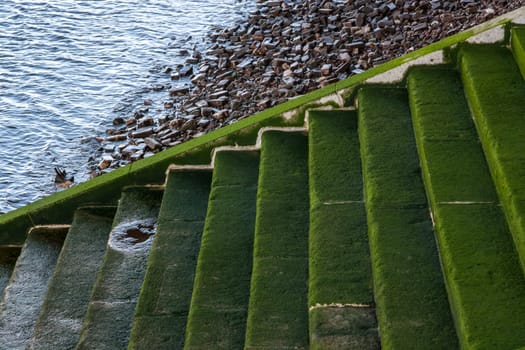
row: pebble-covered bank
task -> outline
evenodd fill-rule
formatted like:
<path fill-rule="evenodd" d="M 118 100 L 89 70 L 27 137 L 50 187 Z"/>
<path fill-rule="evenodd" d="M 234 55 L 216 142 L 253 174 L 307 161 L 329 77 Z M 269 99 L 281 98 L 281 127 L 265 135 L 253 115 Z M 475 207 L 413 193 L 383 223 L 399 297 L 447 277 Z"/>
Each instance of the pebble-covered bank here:
<path fill-rule="evenodd" d="M 248 116 L 256 112 L 347 77 L 461 31 L 524 5 L 525 0 L 464 0 L 454 1 L 402 0 L 381 1 L 359 0 L 352 1 L 332 0 L 258 0 L 256 9 L 250 13 L 245 23 L 228 28 L 216 28 L 209 36 L 209 47 L 205 52 L 181 50 L 180 55 L 187 56 L 184 65 L 165 67 L 164 72 L 171 81 L 156 88 L 167 90 L 162 110 L 151 108 L 152 101 L 144 100 L 144 105 L 126 118 L 116 118 L 104 137 L 99 138 L 102 153 L 95 174 L 99 174 L 142 158 Z"/>

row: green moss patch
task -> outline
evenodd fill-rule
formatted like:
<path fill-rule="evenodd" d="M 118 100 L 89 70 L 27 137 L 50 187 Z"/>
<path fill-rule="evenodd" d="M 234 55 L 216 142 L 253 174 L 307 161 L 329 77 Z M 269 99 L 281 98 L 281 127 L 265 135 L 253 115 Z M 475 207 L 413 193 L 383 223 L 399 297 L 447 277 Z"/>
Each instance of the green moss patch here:
<path fill-rule="evenodd" d="M 196 264 L 206 213 L 212 174 L 211 171 L 205 170 L 180 171 L 174 170 L 169 173 L 165 191 L 158 219 L 158 227 L 152 246 L 145 276 L 136 310 L 128 349 L 141 349 L 145 346 L 157 349 L 183 349 L 187 315 L 189 310 L 194 280 Z"/>
<path fill-rule="evenodd" d="M 308 311 L 307 307 L 308 253 L 308 196 L 307 139 L 303 134 L 275 131 L 267 131 L 262 137 L 259 189 L 257 199 L 257 215 L 254 248 L 254 262 L 250 294 L 250 299 L 246 337 L 246 348 L 299 349 L 308 347 Z"/>
<path fill-rule="evenodd" d="M 450 69 L 435 69 L 421 68 L 411 72 L 408 81 L 417 140 L 427 187 L 433 210 L 442 263 L 460 340 L 462 347 L 480 349 L 513 348 L 523 344 L 524 338 L 518 329 L 524 324 L 522 308 L 525 303 L 525 282 L 502 211 L 495 203 L 481 204 L 466 204 L 474 201 L 497 202 L 497 198 L 489 171 L 476 134 L 465 135 L 458 141 L 454 136 L 457 126 L 471 121 L 466 105 L 465 97 L 458 91 L 461 86 L 458 74 Z M 429 137 L 436 128 L 444 135 L 451 133 L 450 139 L 436 141 Z M 443 120 L 441 125 L 433 123 L 432 119 L 439 114 Z M 456 201 L 462 204 L 440 204 L 441 201 Z"/>
<path fill-rule="evenodd" d="M 431 202 L 435 203 L 442 202 L 465 201 L 484 202 L 497 202 L 498 200 L 479 140 L 464 95 L 460 77 L 458 73 L 450 67 L 419 67 L 412 70 L 408 77 L 408 85 L 413 122 L 424 176 L 427 184 L 427 189 Z"/>
<path fill-rule="evenodd" d="M 255 221 L 255 209 L 259 159 L 257 152 L 235 151 L 221 151 L 216 154 L 215 165 L 204 230 L 199 253 L 186 333 L 185 349 L 234 349 L 243 347 L 249 294 L 249 288 L 252 265 L 253 240 Z"/>
<path fill-rule="evenodd" d="M 78 348 L 114 349 L 127 347 L 135 308 L 144 276 L 150 247 L 153 236 L 141 233 L 154 232 L 154 225 L 156 221 L 163 192 L 160 188 L 142 187 L 131 187 L 123 191 L 114 220 L 107 247 L 90 300 L 82 328 Z"/>
<path fill-rule="evenodd" d="M 431 223 L 427 209 L 368 208 L 368 220 L 378 322 L 381 333 L 381 340 L 383 348 L 402 349 L 454 349 L 458 346 L 448 302 Z"/>
<path fill-rule="evenodd" d="M 341 349 L 370 350 L 381 350 L 374 308 L 366 307 L 338 306 L 322 306 L 314 308 L 310 311 L 310 323 L 316 325 L 312 328 L 310 349 L 315 350 L 337 350 Z"/>
<path fill-rule="evenodd" d="M 525 270 L 525 227 L 522 220 L 516 220 L 518 216 L 523 216 L 517 210 L 515 203 L 525 200 L 525 184 L 523 180 L 525 159 L 525 117 L 525 103 L 525 83 L 511 53 L 507 48 L 487 45 L 462 47 L 460 54 L 460 62 L 462 77 L 467 97 L 471 107 L 482 144 L 495 185 L 509 222 L 510 227 L 517 250 L 521 258 L 522 266 Z"/>
<path fill-rule="evenodd" d="M 452 349 L 458 346 L 448 302 L 431 223 L 426 204 L 426 198 L 419 170 L 417 152 L 412 130 L 407 98 L 405 90 L 377 87 L 366 87 L 359 92 L 359 127 L 368 225 L 377 313 L 383 348 L 416 349 Z"/>
<path fill-rule="evenodd" d="M 309 305 L 338 303 L 373 304 L 373 298 L 371 268 L 365 209 L 362 203 L 318 206 L 311 209 L 310 246 L 309 262 L 310 266 L 309 281 Z"/>
<path fill-rule="evenodd" d="M 476 349 L 515 349 L 525 343 L 525 334 L 522 329 L 525 322 L 525 282 L 501 208 L 491 204 L 473 204 L 471 205 L 437 205 L 435 209 L 435 219 L 442 260 L 451 300 L 453 304 L 462 347 Z"/>
<path fill-rule="evenodd" d="M 379 343 L 375 318 L 374 307 L 367 307 L 367 311 L 359 309 L 343 309 L 331 307 L 311 308 L 318 304 L 356 304 L 373 305 L 372 278 L 365 210 L 363 200 L 363 190 L 357 126 L 357 116 L 355 111 L 343 110 L 337 111 L 311 111 L 309 115 L 309 165 L 310 199 L 309 263 L 310 348 L 322 349 L 350 348 L 361 349 L 377 348 Z M 364 322 L 367 326 L 360 326 Z"/>
<path fill-rule="evenodd" d="M 311 196 L 311 200 L 316 202 L 337 201 L 363 201 L 363 191 L 359 145 L 357 134 L 357 112 L 349 110 L 319 111 L 311 110 L 309 114 L 309 169 Z"/>
<path fill-rule="evenodd" d="M 384 206 L 426 205 L 426 200 L 420 176 L 419 161 L 415 144 L 410 115 L 407 94 L 405 89 L 369 86 L 361 89 L 358 94 L 359 108 L 359 135 L 362 160 L 366 160 L 367 171 L 364 175 L 367 205 Z"/>
<path fill-rule="evenodd" d="M 75 214 L 73 222 L 62 248 L 43 306 L 30 343 L 31 349 L 59 349 L 74 348 L 80 336 L 80 326 L 86 312 L 99 267 L 100 267 L 106 248 L 107 239 L 111 230 L 113 215 L 115 211 L 114 207 L 80 208 Z"/>

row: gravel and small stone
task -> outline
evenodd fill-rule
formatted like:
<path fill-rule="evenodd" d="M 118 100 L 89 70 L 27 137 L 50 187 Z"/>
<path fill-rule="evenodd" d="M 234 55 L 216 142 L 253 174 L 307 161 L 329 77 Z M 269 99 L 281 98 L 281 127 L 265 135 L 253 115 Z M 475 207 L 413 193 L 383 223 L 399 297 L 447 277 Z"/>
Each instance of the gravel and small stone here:
<path fill-rule="evenodd" d="M 290 99 L 364 71 L 370 68 L 525 5 L 525 0 L 457 0 L 453 1 L 405 0 L 378 1 L 364 0 L 347 1 L 339 0 L 257 0 L 256 9 L 250 12 L 245 22 L 226 28 L 216 28 L 210 32 L 207 51 L 181 49 L 179 55 L 185 58 L 185 64 L 164 68 L 167 83 L 156 88 L 167 91 L 162 110 L 152 108 L 152 101 L 148 100 L 130 116 L 114 118 L 112 127 L 106 130 L 106 136 L 98 138 L 101 145 L 100 160 L 94 175 L 103 173 L 156 153 Z"/>

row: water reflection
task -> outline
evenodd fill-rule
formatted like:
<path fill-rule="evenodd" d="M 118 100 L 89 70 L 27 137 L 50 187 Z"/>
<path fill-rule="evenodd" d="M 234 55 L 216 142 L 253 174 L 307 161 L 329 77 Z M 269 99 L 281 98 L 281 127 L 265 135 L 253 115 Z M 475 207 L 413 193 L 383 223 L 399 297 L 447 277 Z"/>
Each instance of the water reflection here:
<path fill-rule="evenodd" d="M 61 166 L 74 174 L 76 180 L 85 181 L 89 176 L 89 159 L 97 145 L 93 138 L 118 116 L 129 113 L 146 98 L 154 102 L 152 108 L 160 109 L 167 92 L 148 89 L 155 85 L 172 83 L 160 68 L 182 62 L 183 58 L 177 55 L 181 48 L 203 47 L 205 34 L 213 26 L 225 26 L 241 19 L 252 6 L 253 1 L 192 1 L 144 0 L 114 1 L 109 0 L 89 1 L 62 0 L 40 1 L 2 0 L 0 4 L 0 212 L 5 212 L 26 204 L 54 191 L 54 166 Z"/>

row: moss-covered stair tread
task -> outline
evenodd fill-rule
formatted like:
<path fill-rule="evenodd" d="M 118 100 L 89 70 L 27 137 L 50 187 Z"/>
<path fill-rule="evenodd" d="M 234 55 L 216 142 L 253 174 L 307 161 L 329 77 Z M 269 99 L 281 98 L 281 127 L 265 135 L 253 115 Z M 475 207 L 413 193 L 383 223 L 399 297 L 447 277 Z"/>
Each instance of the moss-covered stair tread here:
<path fill-rule="evenodd" d="M 259 160 L 259 154 L 255 151 L 233 151 L 223 150 L 216 153 L 214 170 L 205 222 L 195 275 L 195 279 L 186 329 L 185 349 L 242 349 L 244 342 L 252 263 L 253 240 L 255 220 L 255 213 Z"/>
<path fill-rule="evenodd" d="M 519 254 L 523 270 L 525 271 L 525 190 L 525 155 L 523 151 L 525 147 L 525 105 L 525 83 L 511 52 L 507 47 L 488 45 L 464 46 L 460 52 L 460 64 L 462 79 L 485 155 L 510 227 L 517 250 Z"/>
<path fill-rule="evenodd" d="M 212 174 L 211 169 L 174 168 L 169 171 L 166 186 L 158 219 L 158 226 L 152 246 L 146 272 L 134 318 L 129 349 L 183 349 L 184 340 L 187 318 L 192 294 L 195 272 L 208 201 Z"/>
<path fill-rule="evenodd" d="M 419 170 L 419 161 L 412 129 L 407 94 L 404 88 L 363 87 L 359 92 L 359 134 L 367 210 L 367 216 L 374 281 L 374 289 L 382 347 L 389 349 L 453 349 L 458 347 L 444 284 L 425 194 Z"/>
<path fill-rule="evenodd" d="M 0 290 L 4 291 L 0 308 L 0 348 L 17 349 L 290 349 L 417 349 L 525 349 L 525 155 L 524 27 L 500 18 L 485 26 L 444 41 L 256 115 L 0 217 Z M 525 17 L 525 9 L 510 18 Z"/>
<path fill-rule="evenodd" d="M 303 132 L 265 131 L 262 137 L 260 171 L 257 198 L 257 213 L 253 254 L 253 270 L 251 282 L 245 349 L 304 349 L 308 348 L 307 287 L 308 265 L 308 182 L 307 159 L 307 139 Z"/>
<path fill-rule="evenodd" d="M 353 110 L 319 111 L 311 110 L 309 114 L 309 173 L 310 205 L 309 252 L 309 317 L 310 349 L 380 349 L 372 285 L 372 278 L 368 239 L 357 128 L 357 112 Z"/>
<path fill-rule="evenodd" d="M 489 349 L 502 348 L 516 348 L 525 343 L 525 280 L 492 181 L 462 90 L 461 80 L 457 72 L 447 67 L 414 69 L 409 75 L 408 84 L 415 132 L 426 185 L 436 226 L 437 241 L 440 247 L 441 259 L 460 341 L 463 348 Z"/>

